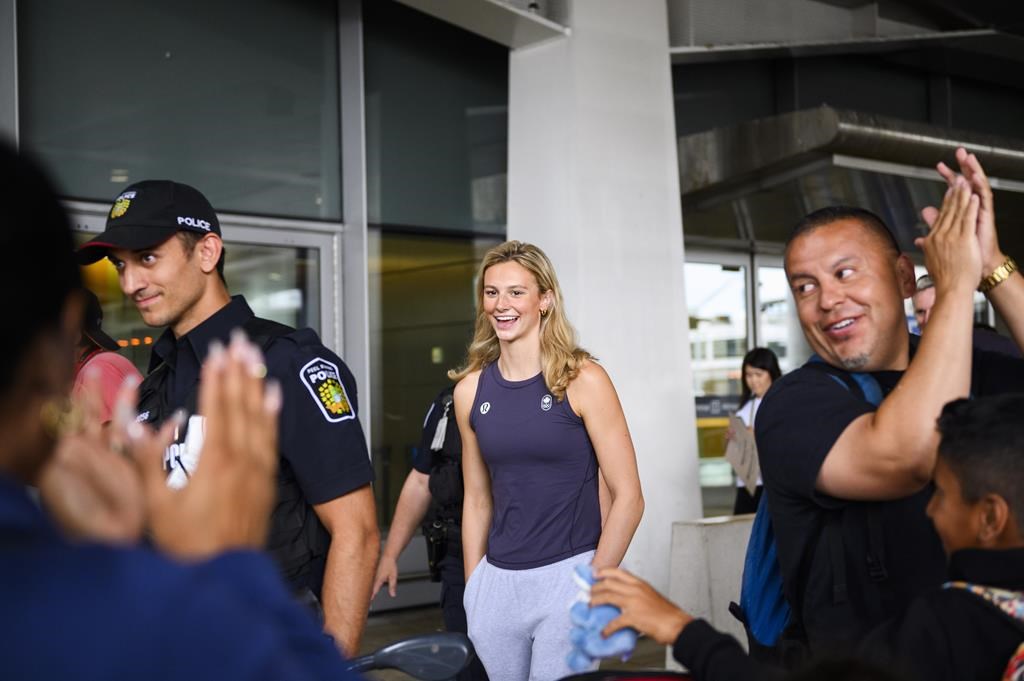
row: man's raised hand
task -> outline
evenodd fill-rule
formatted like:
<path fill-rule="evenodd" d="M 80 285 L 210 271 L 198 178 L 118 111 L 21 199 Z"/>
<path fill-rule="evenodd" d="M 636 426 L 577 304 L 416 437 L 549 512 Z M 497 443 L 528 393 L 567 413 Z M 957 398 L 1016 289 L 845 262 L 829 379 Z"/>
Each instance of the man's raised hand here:
<path fill-rule="evenodd" d="M 943 162 L 937 164 L 936 169 L 950 187 L 955 186 L 958 177 L 963 177 L 973 193 L 979 197 L 979 207 L 976 225 L 976 231 L 983 264 L 982 277 L 987 276 L 1004 262 L 1006 258 L 999 246 L 995 219 L 993 194 L 990 183 L 976 155 L 961 147 L 956 150 L 956 159 L 962 175 L 957 173 Z M 929 227 L 933 225 L 939 214 L 938 208 L 930 206 L 922 209 L 922 217 Z"/>

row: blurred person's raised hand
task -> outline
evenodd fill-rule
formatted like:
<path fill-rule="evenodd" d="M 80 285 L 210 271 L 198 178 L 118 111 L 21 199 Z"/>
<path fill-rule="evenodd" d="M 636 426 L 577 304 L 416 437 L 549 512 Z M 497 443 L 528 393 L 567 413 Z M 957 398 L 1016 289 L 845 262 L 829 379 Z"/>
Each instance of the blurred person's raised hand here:
<path fill-rule="evenodd" d="M 105 427 L 102 422 L 103 406 L 100 379 L 97 372 L 86 369 L 83 389 L 73 407 L 74 421 L 59 437 L 54 455 L 44 470 L 39 481 L 39 489 L 43 503 L 53 519 L 67 535 L 74 538 L 120 544 L 135 543 L 141 536 L 145 523 L 145 507 L 143 491 L 136 467 L 124 453 L 128 427 L 133 424 L 138 381 L 134 376 L 127 378 L 118 391 L 113 421 Z M 145 432 L 140 434 L 141 439 L 161 448 L 170 442 L 170 428 L 159 433 Z"/>
<path fill-rule="evenodd" d="M 186 487 L 177 491 L 166 487 L 162 464 L 163 448 L 152 440 L 134 439 L 132 445 L 142 471 L 148 510 L 149 529 L 155 544 L 167 553 L 183 559 L 203 559 L 230 549 L 262 549 L 265 544 L 276 491 L 278 413 L 281 406 L 281 390 L 275 382 L 264 385 L 265 366 L 259 349 L 247 340 L 242 332 L 236 331 L 228 348 L 213 343 L 201 373 L 198 408 L 205 419 L 205 435 L 201 458 Z"/>
<path fill-rule="evenodd" d="M 983 263 L 982 276 L 986 276 L 1003 264 L 1006 258 L 999 246 L 995 219 L 993 194 L 990 183 L 976 155 L 961 147 L 956 150 L 956 159 L 963 177 L 967 182 L 971 189 L 979 198 L 979 207 L 976 225 L 976 230 Z M 936 167 L 941 176 L 945 179 L 949 187 L 955 186 L 957 178 L 961 176 L 941 161 Z M 930 206 L 922 209 L 922 217 L 929 227 L 933 225 L 939 214 L 939 209 Z"/>
<path fill-rule="evenodd" d="M 977 233 L 977 223 L 980 206 L 980 196 L 974 194 L 966 178 L 956 177 L 947 191 L 941 208 L 930 224 L 930 231 L 927 236 L 916 239 L 914 243 L 924 251 L 925 264 L 934 282 L 937 293 L 941 295 L 962 289 L 973 292 L 982 278 L 982 254 Z"/>
<path fill-rule="evenodd" d="M 649 636 L 659 643 L 665 645 L 672 645 L 687 624 L 694 618 L 660 594 L 647 582 L 620 568 L 605 568 L 597 571 L 595 575 L 598 581 L 591 587 L 590 606 L 609 605 L 617 606 L 622 612 L 620 616 L 610 622 L 601 633 L 606 637 L 623 628 L 631 627 Z"/>

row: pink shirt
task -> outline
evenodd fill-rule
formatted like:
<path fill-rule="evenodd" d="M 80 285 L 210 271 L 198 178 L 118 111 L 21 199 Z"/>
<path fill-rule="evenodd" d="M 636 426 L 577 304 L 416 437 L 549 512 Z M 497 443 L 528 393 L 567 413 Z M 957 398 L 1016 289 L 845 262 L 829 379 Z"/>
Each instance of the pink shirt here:
<path fill-rule="evenodd" d="M 84 379 L 87 369 L 98 372 L 100 389 L 102 394 L 102 422 L 107 424 L 112 418 L 112 413 L 117 393 L 126 378 L 131 375 L 136 375 L 141 381 L 142 375 L 127 358 L 115 352 L 104 351 L 94 355 L 78 368 L 72 392 L 72 398 L 78 399 L 84 387 Z"/>

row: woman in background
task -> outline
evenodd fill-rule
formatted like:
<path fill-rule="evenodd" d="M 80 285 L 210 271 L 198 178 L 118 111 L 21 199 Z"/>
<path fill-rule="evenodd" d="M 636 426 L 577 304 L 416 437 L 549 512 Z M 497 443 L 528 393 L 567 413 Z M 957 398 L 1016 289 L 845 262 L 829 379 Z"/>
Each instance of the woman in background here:
<path fill-rule="evenodd" d="M 762 399 L 774 381 L 782 375 L 775 353 L 768 348 L 754 348 L 744 356 L 741 370 L 742 384 L 740 406 L 736 413 L 748 430 L 753 431 L 756 415 Z M 762 481 L 759 474 L 755 493 L 751 495 L 746 488 L 744 481 L 738 478 L 736 484 L 737 489 L 733 513 L 736 515 L 756 512 L 763 490 Z"/>

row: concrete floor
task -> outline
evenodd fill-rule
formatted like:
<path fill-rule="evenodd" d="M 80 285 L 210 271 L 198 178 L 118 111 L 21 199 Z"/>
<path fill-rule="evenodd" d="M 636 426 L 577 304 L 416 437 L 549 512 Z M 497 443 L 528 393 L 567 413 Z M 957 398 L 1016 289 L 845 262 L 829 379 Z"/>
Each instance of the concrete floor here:
<path fill-rule="evenodd" d="M 439 607 L 424 607 L 371 614 L 364 634 L 361 654 L 369 653 L 387 644 L 411 635 L 443 630 L 441 611 Z M 602 662 L 601 669 L 619 669 L 642 670 L 665 669 L 665 648 L 646 638 L 641 638 L 632 658 L 628 662 L 612 661 Z M 371 672 L 367 678 L 383 681 L 408 681 L 409 677 L 397 671 L 388 670 Z"/>

